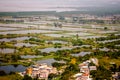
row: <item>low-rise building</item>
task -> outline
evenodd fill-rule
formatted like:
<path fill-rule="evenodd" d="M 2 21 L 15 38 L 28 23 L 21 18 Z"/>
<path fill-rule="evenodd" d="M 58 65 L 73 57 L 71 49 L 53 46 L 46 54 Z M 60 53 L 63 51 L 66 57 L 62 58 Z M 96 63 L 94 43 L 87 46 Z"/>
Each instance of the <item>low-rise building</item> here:
<path fill-rule="evenodd" d="M 75 79 L 76 80 L 92 80 L 92 78 L 90 78 L 90 71 L 93 70 L 97 70 L 97 67 L 95 66 L 90 66 L 89 64 L 94 61 L 91 60 L 88 60 L 84 62 L 80 64 L 79 63 L 80 72 L 76 74 L 73 76 Z"/>
<path fill-rule="evenodd" d="M 48 79 L 49 74 L 54 73 L 52 74 L 57 74 L 58 73 L 57 69 L 51 66 L 49 66 L 46 64 L 35 64 L 37 65 L 32 65 L 32 66 L 26 69 L 26 71 L 20 73 L 22 76 L 27 75 L 31 76 L 33 78 L 45 79 L 46 80 Z"/>

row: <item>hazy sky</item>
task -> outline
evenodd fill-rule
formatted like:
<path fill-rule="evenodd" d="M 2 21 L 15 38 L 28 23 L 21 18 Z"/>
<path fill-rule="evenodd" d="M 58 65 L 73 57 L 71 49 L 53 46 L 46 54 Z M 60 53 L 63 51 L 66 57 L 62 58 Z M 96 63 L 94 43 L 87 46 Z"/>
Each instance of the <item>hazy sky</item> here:
<path fill-rule="evenodd" d="M 59 8 L 49 8 L 52 7 L 87 7 L 94 6 L 98 6 L 98 7 L 106 5 L 111 6 L 111 5 L 115 6 L 120 4 L 120 0 L 0 0 L 0 12 L 13 11 L 38 11 L 51 10 L 49 11 L 53 10 L 57 10 Z M 68 9 L 68 11 L 72 9 L 66 8 L 67 11 Z M 59 9 L 60 11 L 60 8 Z"/>

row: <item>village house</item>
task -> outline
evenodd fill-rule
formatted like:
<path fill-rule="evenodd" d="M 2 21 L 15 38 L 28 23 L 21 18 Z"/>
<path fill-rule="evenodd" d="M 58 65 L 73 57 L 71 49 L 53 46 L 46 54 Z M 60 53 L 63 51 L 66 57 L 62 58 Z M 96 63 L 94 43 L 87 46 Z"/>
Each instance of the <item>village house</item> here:
<path fill-rule="evenodd" d="M 26 69 L 26 71 L 20 73 L 22 76 L 27 75 L 31 76 L 33 78 L 45 79 L 46 80 L 48 79 L 49 74 L 54 73 L 52 74 L 57 74 L 58 73 L 56 68 L 52 67 L 53 66 L 49 66 L 46 64 L 35 64 L 37 65 L 32 65 L 32 66 Z"/>
<path fill-rule="evenodd" d="M 92 80 L 92 78 L 90 77 L 90 72 L 91 70 L 97 70 L 97 67 L 96 66 L 90 66 L 89 64 L 94 61 L 94 59 L 88 60 L 80 64 L 79 64 L 80 72 L 76 74 L 73 76 L 75 78 L 75 80 Z M 95 59 L 96 60 L 96 59 Z M 95 63 L 95 62 L 94 63 Z"/>

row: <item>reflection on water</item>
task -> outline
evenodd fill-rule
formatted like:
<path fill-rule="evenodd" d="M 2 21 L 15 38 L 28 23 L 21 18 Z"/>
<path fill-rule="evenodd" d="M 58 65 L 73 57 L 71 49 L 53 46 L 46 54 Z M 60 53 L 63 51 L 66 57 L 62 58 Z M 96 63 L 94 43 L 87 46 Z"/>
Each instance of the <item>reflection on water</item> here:
<path fill-rule="evenodd" d="M 14 40 L 18 40 L 16 41 L 21 40 L 21 41 L 24 40 L 31 38 L 29 37 L 19 37 L 15 38 L 8 38 L 10 39 L 6 38 L 0 39 L 1 43 L 2 41 L 9 42 Z"/>
<path fill-rule="evenodd" d="M 54 37 L 63 37 L 61 36 L 67 37 L 67 35 L 61 34 L 45 34 L 43 35 Z"/>
<path fill-rule="evenodd" d="M 21 47 L 24 46 L 28 47 L 33 46 L 38 46 L 36 44 L 24 43 L 19 43 L 15 44 L 16 48 L 17 46 Z"/>
<path fill-rule="evenodd" d="M 42 33 L 51 32 L 55 32 L 55 31 L 43 30 L 26 30 L 22 31 L 14 31 L 4 32 L 0 32 L 0 34 L 21 34 L 34 33 Z"/>
<path fill-rule="evenodd" d="M 5 27 L 0 27 L 0 30 L 17 30 L 17 28 L 13 28 Z"/>
<path fill-rule="evenodd" d="M 114 39 L 113 40 L 109 40 L 99 41 L 96 42 L 100 43 L 106 43 L 110 42 L 119 41 L 120 39 Z"/>
<path fill-rule="evenodd" d="M 56 43 L 66 44 L 68 42 L 62 41 L 55 40 L 53 41 L 46 41 L 46 43 L 52 42 L 53 44 Z"/>
<path fill-rule="evenodd" d="M 30 58 L 35 58 L 42 57 L 44 56 L 40 56 L 32 55 L 21 55 L 21 58 L 29 59 Z"/>
<path fill-rule="evenodd" d="M 2 70 L 6 72 L 6 73 L 10 73 L 11 71 L 14 72 L 20 72 L 24 71 L 27 67 L 26 67 L 22 65 L 16 65 L 18 66 L 14 65 L 16 66 L 12 65 L 7 65 L 9 66 L 0 66 L 0 70 Z"/>
<path fill-rule="evenodd" d="M 0 53 L 14 53 L 15 49 L 6 48 L 2 49 L 0 47 Z"/>
<path fill-rule="evenodd" d="M 65 61 L 56 61 L 56 60 L 52 58 L 52 59 L 40 60 L 36 62 L 36 63 L 40 64 L 45 63 L 48 65 L 52 66 L 52 63 L 56 62 L 65 63 Z"/>
<path fill-rule="evenodd" d="M 91 53 L 92 52 L 81 52 L 77 54 L 70 54 L 73 56 L 79 57 L 80 56 L 84 56 Z"/>
<path fill-rule="evenodd" d="M 58 50 L 63 50 L 67 49 L 71 49 L 73 48 L 64 47 L 60 48 L 56 48 L 52 47 L 53 48 L 49 48 L 41 49 L 41 52 L 45 52 L 48 53 L 54 51 L 52 52 L 56 52 Z"/>

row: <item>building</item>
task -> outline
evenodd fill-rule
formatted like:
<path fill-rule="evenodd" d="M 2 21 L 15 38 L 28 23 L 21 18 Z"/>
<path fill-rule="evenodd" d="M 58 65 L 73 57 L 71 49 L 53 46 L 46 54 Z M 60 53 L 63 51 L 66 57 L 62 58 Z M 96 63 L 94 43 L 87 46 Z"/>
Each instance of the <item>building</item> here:
<path fill-rule="evenodd" d="M 80 64 L 79 65 L 80 72 L 78 73 L 73 76 L 75 79 L 76 80 L 92 80 L 92 78 L 90 78 L 90 71 L 93 70 L 97 70 L 97 67 L 95 66 L 91 66 L 88 64 L 94 61 L 94 58 L 91 59 L 93 60 L 88 60 Z M 97 60 L 96 57 L 95 60 Z M 95 61 L 95 63 L 96 63 L 96 62 Z"/>
<path fill-rule="evenodd" d="M 20 73 L 22 76 L 27 75 L 31 76 L 33 78 L 45 79 L 46 80 L 48 79 L 49 74 L 54 73 L 52 74 L 57 74 L 58 73 L 57 69 L 51 66 L 49 66 L 46 64 L 35 64 L 37 65 L 32 65 L 32 66 L 26 69 L 26 71 Z"/>

